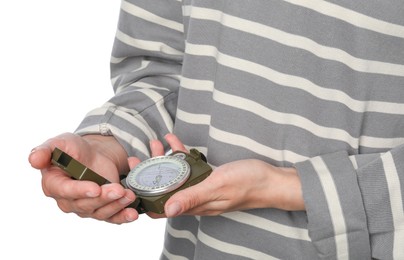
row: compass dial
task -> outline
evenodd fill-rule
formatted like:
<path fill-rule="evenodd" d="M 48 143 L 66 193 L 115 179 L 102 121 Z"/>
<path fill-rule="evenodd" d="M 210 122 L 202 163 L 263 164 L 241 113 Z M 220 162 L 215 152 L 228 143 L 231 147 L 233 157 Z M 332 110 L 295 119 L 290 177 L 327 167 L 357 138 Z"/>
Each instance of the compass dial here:
<path fill-rule="evenodd" d="M 190 175 L 190 165 L 177 154 L 176 156 L 164 156 L 156 157 L 143 161 L 130 171 L 126 179 L 127 186 L 134 191 L 137 195 L 148 196 L 153 196 L 165 194 L 178 188 L 187 181 Z"/>

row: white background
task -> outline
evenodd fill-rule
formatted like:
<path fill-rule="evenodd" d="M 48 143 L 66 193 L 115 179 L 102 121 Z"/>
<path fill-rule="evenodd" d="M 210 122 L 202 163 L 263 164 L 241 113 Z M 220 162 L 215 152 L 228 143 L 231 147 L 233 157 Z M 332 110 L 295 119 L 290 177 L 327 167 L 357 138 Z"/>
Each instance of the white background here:
<path fill-rule="evenodd" d="M 121 225 L 114 225 L 90 219 L 83 219 L 73 214 L 64 214 L 57 206 L 54 200 L 44 196 L 42 192 L 40 172 L 31 168 L 27 159 L 32 148 L 49 138 L 64 132 L 72 132 L 88 111 L 103 104 L 113 94 L 109 79 L 109 60 L 118 17 L 120 4 L 120 0 L 72 0 L 66 1 L 44 0 L 0 1 L 0 80 L 1 84 L 0 107 L 1 111 L 0 134 L 1 141 L 0 160 L 1 170 L 0 207 L 0 259 L 39 259 L 43 260 L 84 259 L 158 259 L 162 249 L 165 220 L 153 220 L 142 214 L 137 222 Z"/>

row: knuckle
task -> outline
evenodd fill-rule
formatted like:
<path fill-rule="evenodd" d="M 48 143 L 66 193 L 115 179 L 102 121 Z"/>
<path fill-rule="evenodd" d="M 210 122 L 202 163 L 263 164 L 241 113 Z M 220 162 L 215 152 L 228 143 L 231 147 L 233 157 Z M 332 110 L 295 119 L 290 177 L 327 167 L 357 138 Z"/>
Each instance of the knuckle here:
<path fill-rule="evenodd" d="M 104 221 L 108 222 L 108 221 L 111 216 L 106 216 L 106 215 L 96 211 L 91 215 L 91 217 L 100 221 Z"/>
<path fill-rule="evenodd" d="M 69 213 L 73 212 L 72 209 L 72 208 L 69 203 L 65 200 L 57 200 L 57 204 L 60 209 L 65 213 Z"/>
<path fill-rule="evenodd" d="M 78 212 L 84 213 L 89 215 L 94 213 L 95 212 L 93 206 L 89 205 L 89 203 L 84 200 L 76 200 L 75 203 L 75 210 Z"/>
<path fill-rule="evenodd" d="M 43 177 L 41 182 L 42 186 L 42 189 L 45 195 L 46 196 L 48 197 L 52 197 L 52 195 L 50 191 L 47 186 L 46 180 Z"/>
<path fill-rule="evenodd" d="M 83 213 L 76 213 L 76 215 L 82 218 L 89 218 L 92 217 L 88 215 Z"/>
<path fill-rule="evenodd" d="M 200 205 L 201 203 L 200 197 L 196 194 L 192 192 L 189 192 L 186 197 L 187 198 L 186 203 L 187 208 L 190 209 L 194 208 Z"/>

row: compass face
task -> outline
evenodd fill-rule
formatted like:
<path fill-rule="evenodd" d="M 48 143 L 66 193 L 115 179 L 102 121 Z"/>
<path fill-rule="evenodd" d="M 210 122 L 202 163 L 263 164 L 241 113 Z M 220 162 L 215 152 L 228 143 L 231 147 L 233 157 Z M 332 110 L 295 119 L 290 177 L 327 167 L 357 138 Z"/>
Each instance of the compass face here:
<path fill-rule="evenodd" d="M 165 194 L 178 188 L 187 181 L 190 175 L 190 167 L 188 163 L 179 156 L 175 156 L 164 156 L 156 157 L 143 161 L 130 171 L 126 179 L 127 186 L 134 191 L 137 195 L 148 196 L 153 196 Z"/>

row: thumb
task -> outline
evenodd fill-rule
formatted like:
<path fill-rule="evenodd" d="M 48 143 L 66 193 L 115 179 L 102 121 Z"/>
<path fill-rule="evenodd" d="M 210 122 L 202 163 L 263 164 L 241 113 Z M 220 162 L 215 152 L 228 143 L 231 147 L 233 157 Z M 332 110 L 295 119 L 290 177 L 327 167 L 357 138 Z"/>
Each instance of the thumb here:
<path fill-rule="evenodd" d="M 205 203 L 205 197 L 203 194 L 201 185 L 197 185 L 187 188 L 176 193 L 166 202 L 165 209 L 165 213 L 168 218 L 175 217 L 181 214 L 201 205 Z"/>
<path fill-rule="evenodd" d="M 127 159 L 130 169 L 133 169 L 136 165 L 140 163 L 140 160 L 136 157 L 130 157 Z"/>
<path fill-rule="evenodd" d="M 165 208 L 165 213 L 168 219 L 169 218 L 175 217 L 179 215 L 183 212 L 184 212 L 183 207 L 180 201 L 174 201 L 170 204 L 166 203 Z"/>
<path fill-rule="evenodd" d="M 50 147 L 48 146 L 43 145 L 37 147 L 33 149 L 29 155 L 28 160 L 32 167 L 36 169 L 42 169 L 48 167 L 50 163 L 51 154 L 52 152 Z"/>
<path fill-rule="evenodd" d="M 29 155 L 28 160 L 32 167 L 38 169 L 43 169 L 47 167 L 49 167 L 53 150 L 56 146 L 62 149 L 64 149 L 66 145 L 66 143 L 64 139 L 61 134 L 61 138 L 53 138 L 49 139 L 40 145 L 31 150 L 31 152 Z"/>

